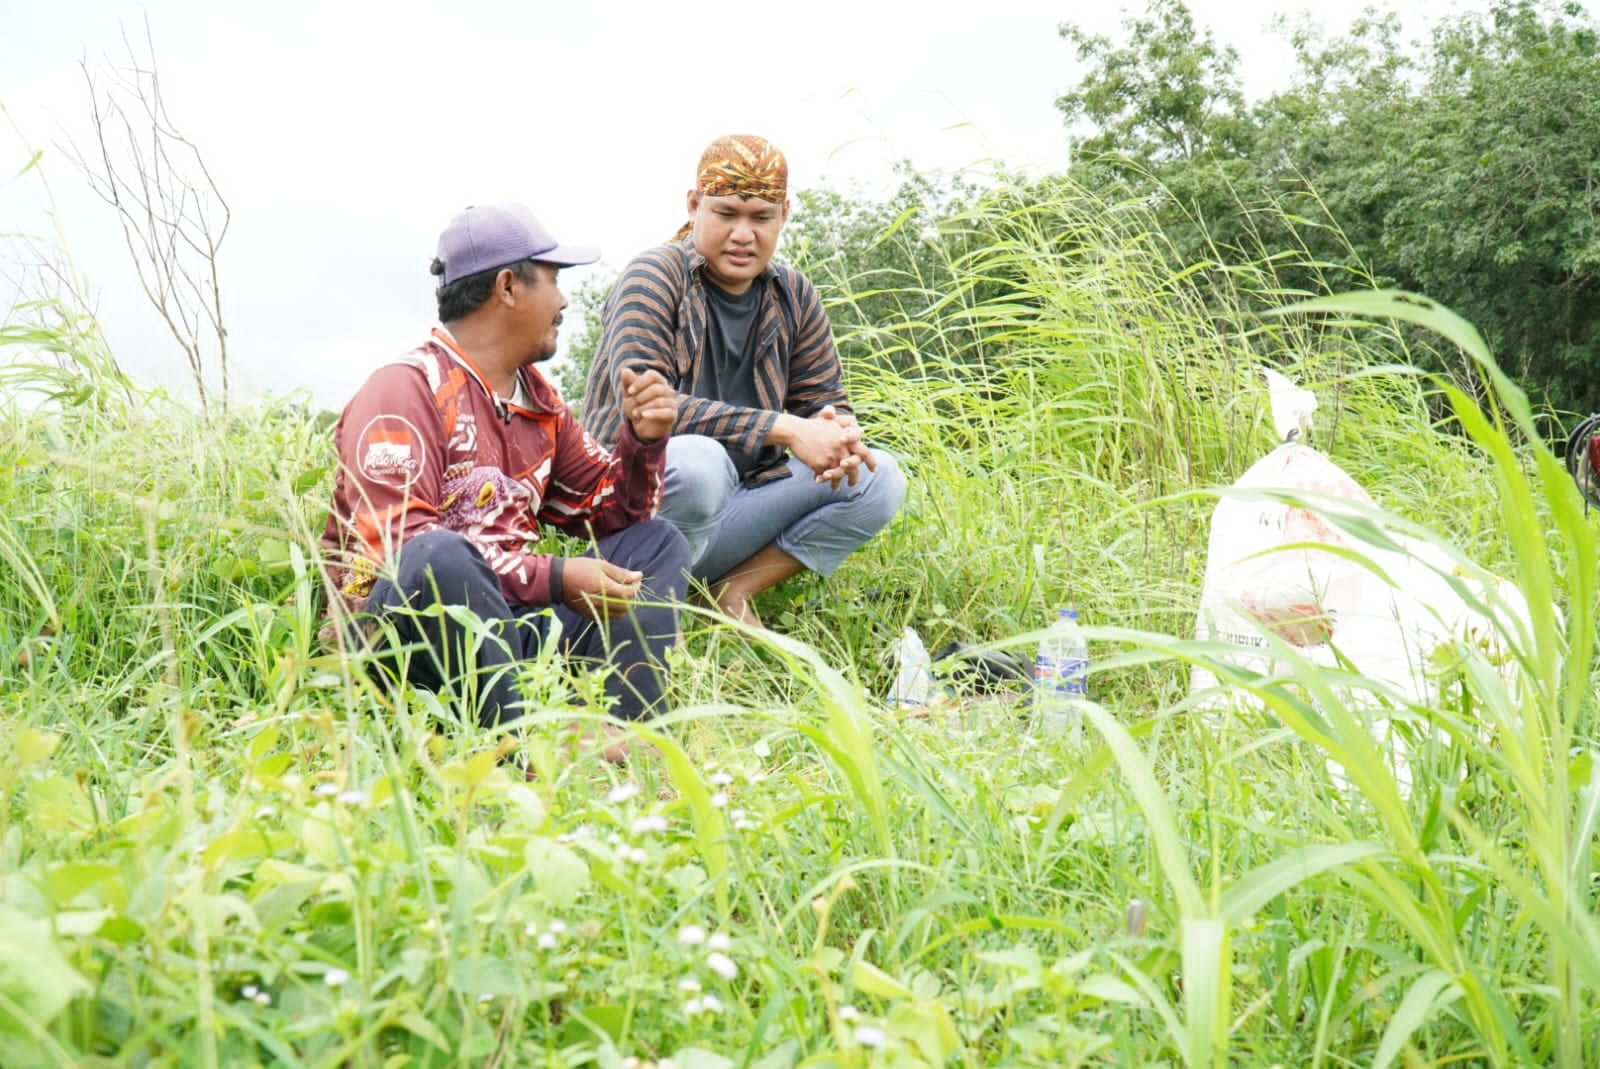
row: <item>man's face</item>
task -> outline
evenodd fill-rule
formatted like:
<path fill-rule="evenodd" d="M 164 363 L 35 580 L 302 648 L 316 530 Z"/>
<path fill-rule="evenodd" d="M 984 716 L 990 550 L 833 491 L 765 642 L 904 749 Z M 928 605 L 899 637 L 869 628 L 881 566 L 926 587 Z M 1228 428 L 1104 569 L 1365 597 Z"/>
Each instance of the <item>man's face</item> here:
<path fill-rule="evenodd" d="M 788 214 L 788 201 L 777 203 L 749 195 L 707 196 L 692 190 L 688 196 L 689 213 L 693 222 L 693 236 L 695 249 L 705 258 L 711 279 L 723 290 L 736 295 L 745 292 L 767 267 L 777 247 L 780 233 Z"/>
<path fill-rule="evenodd" d="M 535 281 L 525 282 L 519 277 L 513 276 L 520 322 L 526 330 L 529 355 L 527 363 L 537 363 L 552 358 L 557 351 L 559 326 L 562 320 L 562 313 L 568 302 L 558 286 L 558 266 L 537 262 L 532 265 Z"/>

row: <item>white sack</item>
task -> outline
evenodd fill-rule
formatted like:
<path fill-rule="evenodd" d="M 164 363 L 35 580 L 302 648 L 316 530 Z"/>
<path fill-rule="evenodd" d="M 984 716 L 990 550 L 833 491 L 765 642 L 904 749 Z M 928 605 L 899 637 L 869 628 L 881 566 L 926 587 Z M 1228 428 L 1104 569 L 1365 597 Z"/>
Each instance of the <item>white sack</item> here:
<path fill-rule="evenodd" d="M 1244 473 L 1233 486 L 1243 489 L 1276 489 L 1306 494 L 1306 507 L 1223 497 L 1213 511 L 1195 635 L 1234 647 L 1224 661 L 1270 674 L 1281 670 L 1266 634 L 1275 634 L 1315 664 L 1335 668 L 1342 656 L 1362 678 L 1388 686 L 1399 702 L 1429 707 L 1437 700 L 1431 672 L 1436 652 L 1458 640 L 1481 642 L 1498 634 L 1493 622 L 1468 604 L 1445 577 L 1462 574 L 1445 553 L 1433 545 L 1390 532 L 1400 550 L 1382 549 L 1345 534 L 1320 514 L 1343 501 L 1372 506 L 1372 499 L 1347 473 L 1314 449 L 1295 441 L 1278 446 Z M 1301 437 L 1309 427 L 1310 395 L 1279 376 L 1272 389 L 1279 432 Z M 1464 580 L 1474 598 L 1527 620 L 1526 605 L 1515 586 L 1469 569 Z M 1248 696 L 1221 692 L 1211 671 L 1197 667 L 1191 671 L 1191 693 L 1203 707 L 1228 708 Z M 1379 710 L 1373 722 L 1380 742 L 1389 747 L 1403 785 L 1410 783 L 1407 756 L 1388 730 L 1387 717 Z M 1374 562 L 1390 583 L 1357 562 L 1315 547 L 1339 548 Z M 1357 706 L 1376 710 L 1379 701 L 1357 695 Z M 1333 500 L 1321 506 L 1314 494 Z"/>

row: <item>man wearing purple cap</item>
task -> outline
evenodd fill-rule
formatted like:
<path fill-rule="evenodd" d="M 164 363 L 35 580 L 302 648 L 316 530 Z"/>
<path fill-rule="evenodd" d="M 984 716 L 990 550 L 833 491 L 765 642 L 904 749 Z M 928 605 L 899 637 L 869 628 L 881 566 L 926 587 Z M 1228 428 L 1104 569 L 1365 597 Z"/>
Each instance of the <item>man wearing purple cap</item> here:
<path fill-rule="evenodd" d="M 786 158 L 764 138 L 731 134 L 705 148 L 687 204 L 691 220 L 671 242 L 636 256 L 611 288 L 602 313 L 602 335 L 586 384 L 582 419 L 597 439 L 616 442 L 625 421 L 626 377 L 640 367 L 658 372 L 681 393 L 680 414 L 671 440 L 661 515 L 677 525 L 689 540 L 694 578 L 704 581 L 722 612 L 751 625 L 759 624 L 750 602 L 755 595 L 806 569 L 826 576 L 891 520 L 905 495 L 905 479 L 891 453 L 868 447 L 847 398 L 829 322 L 815 288 L 799 271 L 772 261 L 788 211 Z"/>
<path fill-rule="evenodd" d="M 595 262 L 598 250 L 559 244 L 522 205 L 473 206 L 455 217 L 440 236 L 434 273 L 440 325 L 424 344 L 375 372 L 348 403 L 334 432 L 340 462 L 323 542 L 330 581 L 364 637 L 381 646 L 423 644 L 423 654 L 385 656 L 412 684 L 436 690 L 453 684 L 487 727 L 521 715 L 515 667 L 558 633 L 562 650 L 580 663 L 610 664 L 604 687 L 618 717 L 635 720 L 659 711 L 665 681 L 664 652 L 677 638 L 677 607 L 686 589 L 687 545 L 672 524 L 652 518 L 660 500 L 666 443 L 677 415 L 677 394 L 657 372 L 630 373 L 622 388 L 623 431 L 612 450 L 591 439 L 535 365 L 555 355 L 565 299 L 557 284 L 560 267 Z M 593 553 L 568 557 L 542 551 L 542 523 L 591 538 Z M 483 625 L 463 623 L 458 608 L 468 609 Z"/>

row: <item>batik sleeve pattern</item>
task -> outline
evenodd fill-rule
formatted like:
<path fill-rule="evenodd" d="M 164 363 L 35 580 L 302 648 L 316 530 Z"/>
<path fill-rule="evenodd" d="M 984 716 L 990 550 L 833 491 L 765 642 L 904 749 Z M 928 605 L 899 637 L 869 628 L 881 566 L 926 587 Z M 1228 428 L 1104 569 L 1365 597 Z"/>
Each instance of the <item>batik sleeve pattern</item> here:
<path fill-rule="evenodd" d="M 443 438 L 439 427 L 440 417 L 423 374 L 417 368 L 396 364 L 377 371 L 350 403 L 342 416 L 337 439 L 339 462 L 334 498 L 334 513 L 340 522 L 339 540 L 342 551 L 332 570 L 340 595 L 356 605 L 367 595 L 382 563 L 410 537 L 443 525 L 438 504 L 444 463 Z"/>
<path fill-rule="evenodd" d="M 552 557 L 532 551 L 539 534 L 531 515 L 539 506 L 532 484 L 508 477 L 500 468 L 475 461 L 475 422 L 459 417 L 458 394 L 466 385 L 459 374 L 440 371 L 436 357 L 425 353 L 377 371 L 346 409 L 339 433 L 340 468 L 333 505 L 343 551 L 332 572 L 341 594 L 351 608 L 360 607 L 383 563 L 412 538 L 435 527 L 455 530 L 475 547 L 498 578 L 506 600 L 516 604 L 550 604 Z"/>
<path fill-rule="evenodd" d="M 664 473 L 666 438 L 643 444 L 625 420 L 614 452 L 592 437 L 564 405 L 558 416 L 555 462 L 540 518 L 566 530 L 582 531 L 598 538 L 653 517 L 659 505 Z"/>

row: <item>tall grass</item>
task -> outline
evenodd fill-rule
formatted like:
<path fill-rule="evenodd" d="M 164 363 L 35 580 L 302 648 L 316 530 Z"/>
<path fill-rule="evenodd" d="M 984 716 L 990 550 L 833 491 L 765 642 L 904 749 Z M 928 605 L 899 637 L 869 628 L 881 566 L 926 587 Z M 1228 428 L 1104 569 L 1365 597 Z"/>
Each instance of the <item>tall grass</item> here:
<path fill-rule="evenodd" d="M 345 654 L 319 645 L 315 553 L 331 459 L 324 419 L 288 403 L 210 423 L 109 379 L 16 370 L 13 381 L 50 383 L 50 404 L 5 411 L 0 522 L 0 747 L 0 944 L 0 1065 L 871 1065 L 1592 1064 L 1600 942 L 1594 929 L 1593 530 L 1525 405 L 1463 322 L 1425 304 L 1363 294 L 1258 318 L 1216 278 L 1271 287 L 1271 262 L 1201 273 L 1173 261 L 1139 207 L 1054 184 L 1002 191 L 946 225 L 968 235 L 927 278 L 902 278 L 905 322 L 855 323 L 848 304 L 866 280 L 821 278 L 850 337 L 884 353 L 915 335 L 919 360 L 894 376 L 867 358 L 848 370 L 868 434 L 904 459 L 912 487 L 903 515 L 829 581 L 792 581 L 760 607 L 786 634 L 767 638 L 693 614 L 675 664 L 673 713 L 642 731 L 660 754 L 620 770 L 564 740 L 565 694 L 594 689 L 548 662 L 527 669 L 547 703 L 518 744 L 536 780 L 509 777 L 498 739 L 460 722 L 447 696 L 375 687 Z M 1211 507 L 1232 480 L 1274 443 L 1257 368 L 1270 363 L 1320 394 L 1316 444 L 1369 488 L 1381 508 L 1327 513 L 1352 538 L 1379 548 L 1402 533 L 1439 547 L 1453 563 L 1444 578 L 1493 620 L 1492 634 L 1437 650 L 1436 699 L 1422 705 L 1279 648 L 1282 672 L 1246 673 L 1192 633 Z M 1036 737 L 1016 696 L 942 695 L 922 717 L 885 711 L 886 645 L 900 627 L 1027 652 L 1055 604 L 1081 607 L 1097 652 L 1088 741 Z M 1397 316 L 1437 329 L 1481 367 L 1490 404 L 1390 365 L 1404 354 Z M 1189 695 L 1190 666 L 1210 667 L 1238 707 L 1219 719 Z M 1474 578 L 1486 567 L 1514 581 L 1531 610 L 1525 625 Z M 1378 728 L 1413 740 L 1408 782 Z"/>

